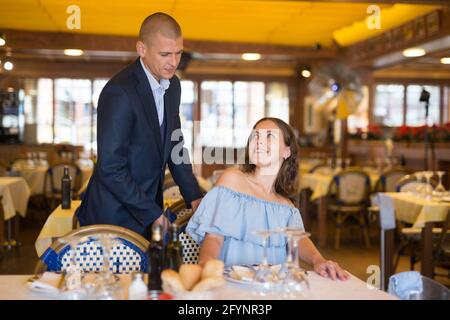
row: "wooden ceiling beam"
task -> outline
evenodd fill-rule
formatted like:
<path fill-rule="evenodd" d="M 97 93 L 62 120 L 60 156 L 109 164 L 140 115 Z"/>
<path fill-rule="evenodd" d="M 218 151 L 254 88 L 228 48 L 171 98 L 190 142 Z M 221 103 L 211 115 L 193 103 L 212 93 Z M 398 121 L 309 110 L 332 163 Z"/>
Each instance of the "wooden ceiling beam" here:
<path fill-rule="evenodd" d="M 427 5 L 441 5 L 448 6 L 450 5 L 448 1 L 449 0 L 316 0 L 313 2 L 323 2 L 346 3 L 357 3 L 380 4 L 394 4 L 398 3 L 405 4 L 413 4 L 418 5 L 416 4 Z M 304 1 L 302 0 L 288 0 L 291 1 Z"/>
<path fill-rule="evenodd" d="M 13 50 L 38 50 L 42 49 L 53 50 L 58 50 L 72 48 L 81 49 L 87 51 L 104 51 L 127 52 L 135 52 L 135 44 L 137 39 L 135 37 L 121 36 L 100 35 L 73 33 L 51 32 L 44 32 L 13 30 L 1 30 L 6 36 L 7 46 Z M 190 40 L 184 39 L 184 46 L 186 51 L 208 54 L 209 53 L 219 53 L 240 54 L 246 52 L 256 52 L 267 55 L 286 55 L 296 59 L 329 59 L 337 56 L 338 50 L 334 49 L 320 48 L 321 49 L 290 46 L 261 44 L 249 43 L 236 43 Z"/>

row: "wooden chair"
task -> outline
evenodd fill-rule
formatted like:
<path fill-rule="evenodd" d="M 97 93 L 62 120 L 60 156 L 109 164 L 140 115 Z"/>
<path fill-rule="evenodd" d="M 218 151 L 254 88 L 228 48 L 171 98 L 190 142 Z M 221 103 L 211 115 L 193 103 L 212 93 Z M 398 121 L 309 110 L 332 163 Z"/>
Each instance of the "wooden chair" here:
<path fill-rule="evenodd" d="M 0 159 L 0 177 L 4 177 L 9 176 L 11 168 L 11 166 L 5 161 Z"/>
<path fill-rule="evenodd" d="M 397 269 L 401 256 L 407 255 L 409 258 L 410 270 L 414 270 L 414 266 L 420 259 L 420 245 L 422 233 L 422 228 L 413 228 L 411 224 L 407 224 L 398 220 L 396 222 L 396 235 L 399 240 L 399 244 L 396 252 L 396 256 L 394 264 L 394 269 Z M 401 178 L 397 183 L 396 188 L 397 192 L 416 192 L 418 185 L 426 185 L 426 182 L 419 182 L 414 175 L 409 174 Z M 441 228 L 433 228 L 432 231 L 434 239 L 441 233 Z M 430 179 L 430 184 L 434 189 L 437 185 L 437 183 L 434 179 Z"/>
<path fill-rule="evenodd" d="M 366 216 L 369 201 L 370 183 L 370 177 L 362 170 L 351 169 L 349 170 L 345 170 L 334 176 L 328 191 L 328 205 L 327 209 L 331 212 L 335 214 L 336 223 L 335 240 L 335 248 L 339 248 L 342 228 L 347 221 L 352 218 L 358 222 L 366 247 L 370 247 L 370 243 Z M 334 198 L 332 195 L 335 188 L 336 192 Z"/>
<path fill-rule="evenodd" d="M 433 277 L 437 275 L 442 275 L 437 273 L 436 272 L 435 267 L 440 267 L 448 270 L 447 276 L 450 280 L 450 210 L 448 211 L 446 220 L 442 226 L 441 231 L 436 244 L 434 248 L 434 254 L 433 261 L 434 265 L 433 272 Z"/>
<path fill-rule="evenodd" d="M 407 169 L 402 167 L 398 167 L 386 171 L 381 174 L 378 180 L 375 185 L 372 195 L 376 195 L 376 193 L 381 192 L 397 192 L 397 184 L 404 176 L 408 175 L 410 171 Z M 369 216 L 369 222 L 373 224 L 378 224 L 379 208 L 377 205 L 373 205 L 368 208 Z"/>

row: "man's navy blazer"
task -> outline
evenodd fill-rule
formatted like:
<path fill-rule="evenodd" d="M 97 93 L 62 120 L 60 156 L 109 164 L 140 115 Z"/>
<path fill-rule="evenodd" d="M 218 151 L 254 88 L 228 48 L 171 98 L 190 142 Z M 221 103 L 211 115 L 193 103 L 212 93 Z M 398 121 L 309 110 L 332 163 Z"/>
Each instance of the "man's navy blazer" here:
<path fill-rule="evenodd" d="M 181 88 L 179 79 L 175 76 L 170 81 L 170 85 L 164 96 L 165 133 L 162 140 L 156 108 L 151 88 L 138 57 L 136 61 L 117 74 L 106 85 L 99 96 L 97 118 L 97 150 L 98 156 L 94 171 L 76 214 L 81 226 L 95 224 L 111 224 L 128 228 L 146 237 L 150 236 L 150 224 L 162 214 L 163 200 L 162 188 L 165 170 L 167 165 L 187 204 L 201 196 L 198 184 L 193 174 L 190 162 L 179 164 L 171 158 L 172 149 L 179 150 L 182 137 L 179 133 L 175 141 L 171 141 L 172 132 L 180 127 L 179 111 Z"/>

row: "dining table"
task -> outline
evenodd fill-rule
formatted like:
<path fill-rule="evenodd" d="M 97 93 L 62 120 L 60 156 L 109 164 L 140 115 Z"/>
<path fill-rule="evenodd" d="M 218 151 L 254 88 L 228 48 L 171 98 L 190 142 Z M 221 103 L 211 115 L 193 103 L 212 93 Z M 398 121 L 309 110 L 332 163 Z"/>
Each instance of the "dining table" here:
<path fill-rule="evenodd" d="M 0 194 L 2 210 L 0 210 L 1 215 L 0 218 L 0 245 L 10 246 L 12 242 L 11 235 L 12 233 L 11 228 L 12 220 L 15 220 L 15 236 L 18 237 L 19 229 L 19 221 L 17 217 L 17 213 L 24 218 L 26 216 L 28 203 L 31 192 L 25 180 L 21 177 L 0 177 Z M 8 238 L 5 243 L 5 220 L 8 227 Z M 13 241 L 17 243 L 17 239 Z"/>
<path fill-rule="evenodd" d="M 304 290 L 300 295 L 293 297 L 293 299 L 304 300 L 397 300 L 397 297 L 376 288 L 356 277 L 351 274 L 349 279 L 345 281 L 338 280 L 322 277 L 312 271 L 308 271 L 308 276 L 309 288 Z M 173 299 L 191 300 L 195 300 L 199 299 L 204 300 L 278 300 L 285 299 L 278 292 L 274 291 L 262 296 L 256 293 L 251 283 L 244 284 L 227 281 L 225 286 L 199 294 L 192 294 L 172 295 Z M 68 296 L 63 292 L 53 293 L 38 291 L 29 287 L 29 281 L 34 275 L 0 275 L 0 300 L 55 300 L 64 299 Z M 128 300 L 128 289 L 132 277 L 128 274 L 122 274 L 118 276 L 120 294 L 116 294 L 119 299 Z"/>
<path fill-rule="evenodd" d="M 387 288 L 389 277 L 395 273 L 393 261 L 395 244 L 394 240 L 397 221 L 406 222 L 419 230 L 421 246 L 421 274 L 427 277 L 433 277 L 433 246 L 432 241 L 434 224 L 445 221 L 450 211 L 450 201 L 444 201 L 441 199 L 429 197 L 428 198 L 414 192 L 390 192 L 388 193 L 378 193 L 375 200 L 380 209 L 380 227 L 381 233 L 380 237 L 381 241 L 380 254 L 381 278 L 382 287 Z"/>
<path fill-rule="evenodd" d="M 48 182 L 46 186 L 46 178 L 47 172 L 49 168 L 48 164 L 40 162 L 35 163 L 29 162 L 20 162 L 12 166 L 12 174 L 15 176 L 20 176 L 24 178 L 28 185 L 30 189 L 31 195 L 42 195 L 46 193 L 50 192 L 50 185 Z M 81 163 L 77 165 L 80 167 L 81 175 L 81 184 L 82 188 L 86 185 L 90 178 L 92 174 L 93 170 L 93 166 L 91 165 Z"/>

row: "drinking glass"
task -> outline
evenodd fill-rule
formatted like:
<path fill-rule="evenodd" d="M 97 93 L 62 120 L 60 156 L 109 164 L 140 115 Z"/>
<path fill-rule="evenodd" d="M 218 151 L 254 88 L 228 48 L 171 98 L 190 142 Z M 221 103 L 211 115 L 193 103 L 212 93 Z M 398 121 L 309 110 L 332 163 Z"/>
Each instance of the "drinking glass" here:
<path fill-rule="evenodd" d="M 90 297 L 96 300 L 114 300 L 123 298 L 123 293 L 117 278 L 113 273 L 110 267 L 110 263 L 111 249 L 120 242 L 116 241 L 113 235 L 109 234 L 100 234 L 97 238 L 103 249 L 102 258 L 103 256 L 103 261 L 100 273 L 95 276 L 92 282 L 86 284 Z"/>
<path fill-rule="evenodd" d="M 287 238 L 287 244 L 288 248 L 286 262 L 280 272 L 279 276 L 283 281 L 281 285 L 281 291 L 284 298 L 297 298 L 301 295 L 303 296 L 306 289 L 309 289 L 309 283 L 305 271 L 301 268 L 299 263 L 300 259 L 299 252 L 299 241 L 304 238 L 309 237 L 310 233 L 305 232 L 303 229 L 293 228 L 284 228 L 283 231 Z"/>
<path fill-rule="evenodd" d="M 435 189 L 432 193 L 432 195 L 437 197 L 440 198 L 446 195 L 447 193 L 447 192 L 442 183 L 442 176 L 446 173 L 443 171 L 439 171 L 435 172 L 437 173 L 439 180 L 438 186 Z"/>
<path fill-rule="evenodd" d="M 267 244 L 269 236 L 274 233 L 273 231 L 265 230 L 255 231 L 252 233 L 261 237 L 262 237 L 263 253 L 262 262 L 256 267 L 256 271 L 254 275 L 253 282 L 258 295 L 265 296 L 271 293 L 274 289 L 278 280 L 277 274 L 274 271 L 270 266 L 268 262 L 267 251 Z"/>
<path fill-rule="evenodd" d="M 432 195 L 433 189 L 430 179 L 433 177 L 434 173 L 433 171 L 426 171 L 425 170 L 424 175 L 426 179 L 426 184 L 424 187 L 424 195 L 426 200 L 430 200 Z"/>
<path fill-rule="evenodd" d="M 415 173 L 414 174 L 417 179 L 417 185 L 415 189 L 415 194 L 419 197 L 423 197 L 424 191 L 424 187 L 425 187 L 423 182 L 424 172 L 420 171 Z"/>

